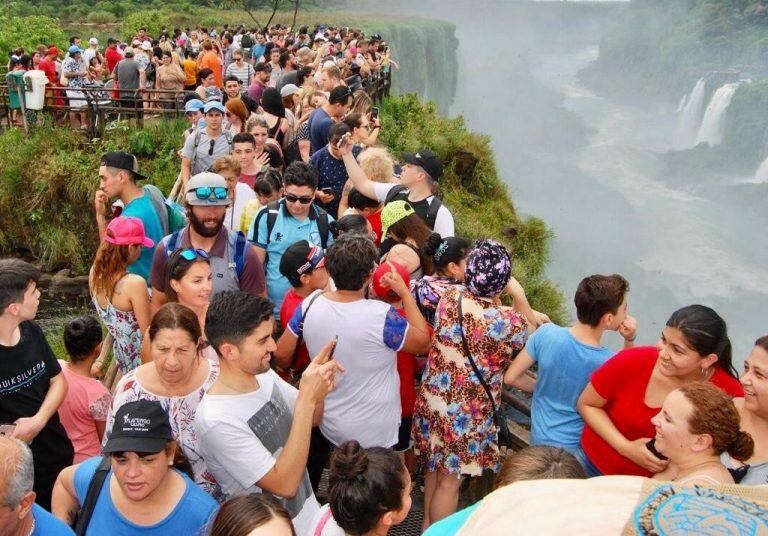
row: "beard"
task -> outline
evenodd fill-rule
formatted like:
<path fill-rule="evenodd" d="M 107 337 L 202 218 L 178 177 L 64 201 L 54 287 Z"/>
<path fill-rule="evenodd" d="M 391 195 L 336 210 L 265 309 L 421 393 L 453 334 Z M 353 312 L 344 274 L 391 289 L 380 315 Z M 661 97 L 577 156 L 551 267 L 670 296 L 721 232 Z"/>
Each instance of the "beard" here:
<path fill-rule="evenodd" d="M 193 210 L 189 210 L 189 223 L 193 230 L 200 236 L 208 238 L 218 235 L 223 225 L 225 214 L 222 214 L 219 219 L 211 218 L 200 219 L 194 214 Z M 217 225 L 214 228 L 205 226 L 205 222 L 216 221 Z"/>

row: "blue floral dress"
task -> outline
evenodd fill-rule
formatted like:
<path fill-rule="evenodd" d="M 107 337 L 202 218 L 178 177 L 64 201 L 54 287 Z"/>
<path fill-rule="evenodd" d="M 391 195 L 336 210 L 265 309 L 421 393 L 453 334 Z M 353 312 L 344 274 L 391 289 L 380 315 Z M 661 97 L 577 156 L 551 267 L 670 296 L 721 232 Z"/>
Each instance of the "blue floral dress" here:
<path fill-rule="evenodd" d="M 430 351 L 421 389 L 417 397 L 412 428 L 415 452 L 430 471 L 440 470 L 449 474 L 479 476 L 486 469 L 498 470 L 500 461 L 497 440 L 497 429 L 493 421 L 492 407 L 463 350 L 457 311 L 458 298 L 462 296 L 463 322 L 466 338 L 474 359 L 494 395 L 497 406 L 500 402 L 503 374 L 511 361 L 513 352 L 523 348 L 527 337 L 527 326 L 523 317 L 508 307 L 493 305 L 490 300 L 477 297 L 455 284 L 446 290 L 437 307 L 437 327 Z"/>

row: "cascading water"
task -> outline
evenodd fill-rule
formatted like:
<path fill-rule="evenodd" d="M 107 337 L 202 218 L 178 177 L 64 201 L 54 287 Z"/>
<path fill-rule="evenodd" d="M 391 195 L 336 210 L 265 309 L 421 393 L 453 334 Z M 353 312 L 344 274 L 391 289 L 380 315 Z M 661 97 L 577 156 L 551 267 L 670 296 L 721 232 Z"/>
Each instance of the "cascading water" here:
<path fill-rule="evenodd" d="M 696 137 L 696 144 L 704 142 L 712 146 L 720 144 L 723 138 L 724 123 L 725 113 L 739 85 L 738 81 L 737 83 L 727 83 L 716 90 L 711 99 L 707 107 L 700 127 Z"/>
<path fill-rule="evenodd" d="M 677 149 L 686 149 L 693 146 L 696 139 L 696 135 L 701 119 L 704 103 L 706 86 L 704 78 L 699 79 L 682 107 L 675 134 L 674 145 Z"/>
<path fill-rule="evenodd" d="M 768 157 L 766 157 L 758 168 L 754 176 L 753 182 L 758 183 L 768 183 Z"/>

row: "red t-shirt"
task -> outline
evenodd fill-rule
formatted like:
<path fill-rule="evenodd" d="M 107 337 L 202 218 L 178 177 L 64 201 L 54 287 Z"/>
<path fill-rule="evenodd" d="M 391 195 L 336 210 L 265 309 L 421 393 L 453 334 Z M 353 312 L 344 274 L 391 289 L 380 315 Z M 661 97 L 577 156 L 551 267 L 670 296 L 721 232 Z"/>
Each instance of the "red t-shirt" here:
<path fill-rule="evenodd" d="M 381 210 L 372 215 L 367 218 L 371 226 L 372 230 L 376 236 L 375 242 L 377 246 L 381 246 L 382 237 L 382 233 Z"/>
<path fill-rule="evenodd" d="M 51 85 L 58 85 L 56 79 L 56 74 L 55 63 L 46 57 L 45 57 L 40 60 L 39 65 L 39 69 L 46 73 L 45 74 Z"/>
<path fill-rule="evenodd" d="M 282 303 L 280 313 L 280 320 L 282 328 L 286 330 L 289 322 L 294 314 L 295 310 L 300 306 L 304 298 L 297 294 L 292 287 L 286 294 Z M 303 371 L 308 365 L 310 360 L 306 344 L 302 341 L 301 345 L 298 350 L 293 364 L 291 368 L 299 372 Z M 280 372 L 281 377 L 285 378 L 288 374 Z"/>
<path fill-rule="evenodd" d="M 117 49 L 107 48 L 105 54 L 105 60 L 108 72 L 111 73 L 113 72 L 115 67 L 123 58 L 119 51 Z"/>
<path fill-rule="evenodd" d="M 249 188 L 253 190 L 258 174 L 251 175 L 243 173 L 241 173 L 238 179 L 238 182 L 246 184 Z"/>
<path fill-rule="evenodd" d="M 618 430 L 630 441 L 644 437 L 654 438 L 656 429 L 650 421 L 661 409 L 648 407 L 644 402 L 646 391 L 653 369 L 658 358 L 658 350 L 654 347 L 639 347 L 621 351 L 595 371 L 591 377 L 591 384 L 600 396 L 608 400 L 604 409 Z M 586 424 L 580 443 L 589 460 L 605 475 L 635 475 L 648 477 L 653 474 L 621 455 Z M 743 391 L 739 381 L 725 373 L 722 369 L 717 368 L 709 381 L 733 397 L 743 397 Z"/>

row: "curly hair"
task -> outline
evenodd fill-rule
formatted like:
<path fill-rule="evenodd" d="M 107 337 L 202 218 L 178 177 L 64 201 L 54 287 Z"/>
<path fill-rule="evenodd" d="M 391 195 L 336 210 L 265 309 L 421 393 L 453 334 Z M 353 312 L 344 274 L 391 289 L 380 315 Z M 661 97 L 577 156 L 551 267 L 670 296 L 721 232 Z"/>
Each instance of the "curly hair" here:
<path fill-rule="evenodd" d="M 358 158 L 360 166 L 370 180 L 377 182 L 386 183 L 393 182 L 394 172 L 394 160 L 386 148 L 372 147 L 361 152 Z"/>
<path fill-rule="evenodd" d="M 116 284 L 126 271 L 129 264 L 129 245 L 118 245 L 102 241 L 97 250 L 92 269 L 92 283 L 94 294 L 103 294 L 110 298 L 114 292 Z M 111 231 L 107 229 L 106 233 L 113 236 Z"/>
<path fill-rule="evenodd" d="M 714 453 L 718 456 L 727 451 L 732 457 L 740 461 L 748 460 L 752 456 L 754 449 L 754 442 L 751 436 L 740 429 L 740 417 L 737 409 L 731 398 L 718 388 L 707 383 L 694 383 L 683 386 L 677 390 L 691 403 L 693 409 L 688 419 L 688 426 L 692 434 L 706 434 L 711 436 Z"/>
<path fill-rule="evenodd" d="M 326 264 L 328 272 L 339 290 L 361 290 L 375 268 L 379 258 L 378 250 L 372 240 L 367 236 L 356 233 L 347 233 L 341 235 L 328 249 L 326 253 Z"/>

